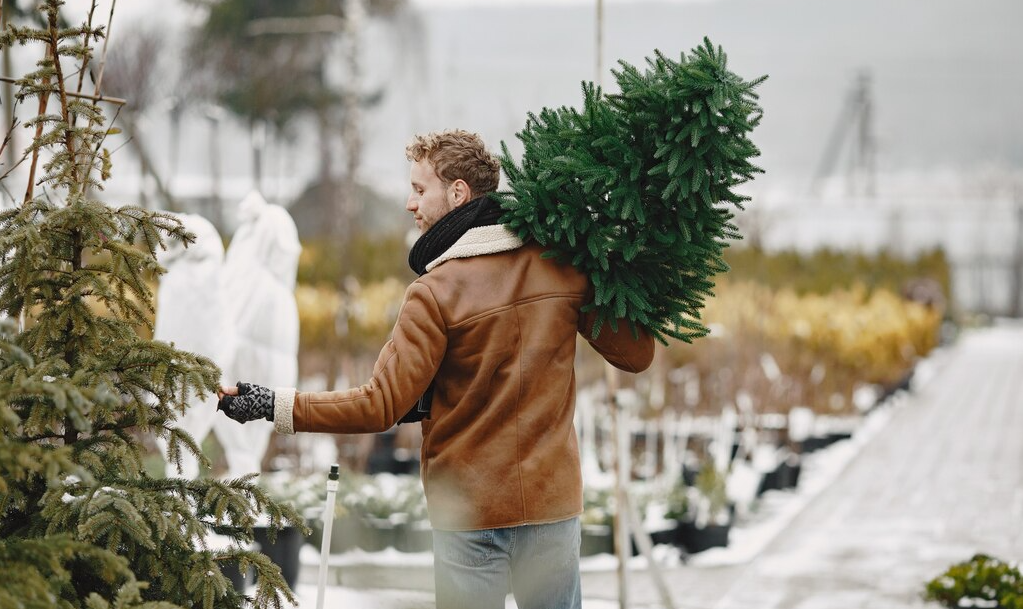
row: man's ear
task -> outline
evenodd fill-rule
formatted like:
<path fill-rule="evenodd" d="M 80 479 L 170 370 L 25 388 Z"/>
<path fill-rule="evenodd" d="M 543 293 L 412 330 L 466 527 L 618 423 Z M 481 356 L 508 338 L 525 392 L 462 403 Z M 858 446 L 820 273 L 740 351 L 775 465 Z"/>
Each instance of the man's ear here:
<path fill-rule="evenodd" d="M 471 189 L 465 181 L 461 179 L 457 179 L 451 184 L 453 195 L 453 202 L 455 207 L 463 205 L 472 199 Z"/>

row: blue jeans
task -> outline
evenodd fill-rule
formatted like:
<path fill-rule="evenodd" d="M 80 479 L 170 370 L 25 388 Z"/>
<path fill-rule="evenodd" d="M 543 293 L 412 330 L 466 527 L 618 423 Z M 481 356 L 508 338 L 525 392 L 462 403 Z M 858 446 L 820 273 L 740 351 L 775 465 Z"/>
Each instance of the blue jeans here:
<path fill-rule="evenodd" d="M 579 567 L 580 523 L 578 517 L 554 523 L 460 532 L 433 530 L 437 609 L 504 609 L 506 596 L 509 591 L 513 592 L 518 609 L 581 609 L 581 596 Z"/>

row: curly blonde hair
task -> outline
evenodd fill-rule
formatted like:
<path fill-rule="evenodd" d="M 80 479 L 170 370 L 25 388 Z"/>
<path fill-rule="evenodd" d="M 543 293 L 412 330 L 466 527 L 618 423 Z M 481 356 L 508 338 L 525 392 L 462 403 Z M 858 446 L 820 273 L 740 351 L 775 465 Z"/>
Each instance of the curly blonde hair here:
<path fill-rule="evenodd" d="M 488 152 L 482 140 L 477 134 L 458 129 L 433 132 L 423 135 L 416 135 L 406 147 L 406 156 L 409 161 L 418 162 L 426 159 L 433 167 L 438 177 L 447 185 L 458 179 L 465 181 L 470 188 L 474 198 L 497 190 L 500 176 L 500 162 L 495 156 Z"/>

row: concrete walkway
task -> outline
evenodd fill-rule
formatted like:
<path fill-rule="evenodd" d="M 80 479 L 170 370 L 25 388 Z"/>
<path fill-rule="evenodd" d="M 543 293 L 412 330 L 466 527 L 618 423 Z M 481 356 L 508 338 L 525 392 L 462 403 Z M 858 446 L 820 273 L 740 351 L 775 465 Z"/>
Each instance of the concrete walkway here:
<path fill-rule="evenodd" d="M 701 560 L 665 569 L 665 576 L 678 609 L 890 609 L 938 607 L 921 599 L 924 582 L 980 551 L 1009 561 L 1023 561 L 1023 326 L 1006 326 L 970 331 L 934 361 L 928 378 L 888 412 L 884 424 L 858 445 L 845 466 L 754 555 L 744 561 L 714 568 Z M 429 592 L 353 590 L 335 586 L 327 591 L 327 606 L 412 608 L 433 606 Z M 583 571 L 584 609 L 609 609 L 619 606 L 616 575 L 613 571 Z M 630 573 L 629 607 L 662 607 L 659 596 L 646 571 Z M 315 586 L 299 585 L 300 607 L 315 607 Z"/>

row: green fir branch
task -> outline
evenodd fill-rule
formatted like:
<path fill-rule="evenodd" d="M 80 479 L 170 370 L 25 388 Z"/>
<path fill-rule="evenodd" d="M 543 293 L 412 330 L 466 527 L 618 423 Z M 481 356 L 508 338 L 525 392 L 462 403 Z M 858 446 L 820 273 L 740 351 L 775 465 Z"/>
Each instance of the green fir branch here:
<path fill-rule="evenodd" d="M 172 461 L 179 461 L 182 449 L 202 456 L 195 440 L 172 425 L 194 397 L 208 395 L 218 389 L 220 372 L 211 360 L 138 335 L 138 328 L 151 328 L 154 305 L 150 280 L 163 272 L 155 255 L 172 243 L 191 244 L 195 239 L 174 216 L 133 206 L 113 207 L 85 195 L 111 176 L 110 154 L 101 145 L 108 132 L 101 107 L 68 91 L 68 80 L 81 70 L 64 71 L 62 62 L 88 63 L 92 42 L 105 33 L 90 24 L 69 27 L 59 19 L 61 0 L 43 0 L 39 5 L 45 20 L 41 27 L 9 27 L 0 34 L 0 45 L 38 44 L 47 56 L 18 81 L 17 99 L 37 98 L 42 108 L 26 125 L 37 131 L 23 158 L 46 160 L 34 185 L 43 185 L 43 196 L 27 196 L 21 207 L 0 212 L 0 582 L 0 606 L 82 608 L 240 608 L 249 601 L 226 580 L 219 565 L 231 561 L 255 567 L 261 578 L 253 601 L 257 607 L 279 607 L 295 600 L 277 570 L 263 555 L 241 549 L 258 520 L 268 519 L 272 527 L 304 524 L 295 510 L 272 501 L 249 477 L 237 480 L 154 480 L 143 471 L 144 438 L 166 436 Z M 231 537 L 236 549 L 210 552 L 206 539 L 215 532 Z M 21 326 L 1 318 L 22 319 Z"/>
<path fill-rule="evenodd" d="M 713 276 L 727 270 L 720 256 L 729 239 L 741 238 L 725 205 L 740 207 L 750 199 L 734 190 L 762 171 L 749 161 L 760 153 L 748 136 L 762 116 L 754 89 L 764 78 L 746 81 L 728 70 L 726 53 L 705 39 L 704 44 L 676 61 L 655 50 L 644 71 L 623 61 L 614 73 L 620 92 L 609 96 L 591 83 L 582 83 L 582 109 L 562 107 L 528 114 L 525 128 L 516 135 L 525 148 L 520 162 L 515 162 L 502 142 L 502 163 L 510 190 L 498 194 L 506 213 L 502 220 L 514 232 L 547 248 L 547 253 L 576 267 L 591 278 L 595 297 L 587 310 L 597 311 L 594 339 L 605 323 L 625 319 L 634 332 L 641 325 L 664 343 L 668 336 L 688 342 L 708 332 L 698 321 L 706 297 L 712 296 Z"/>

